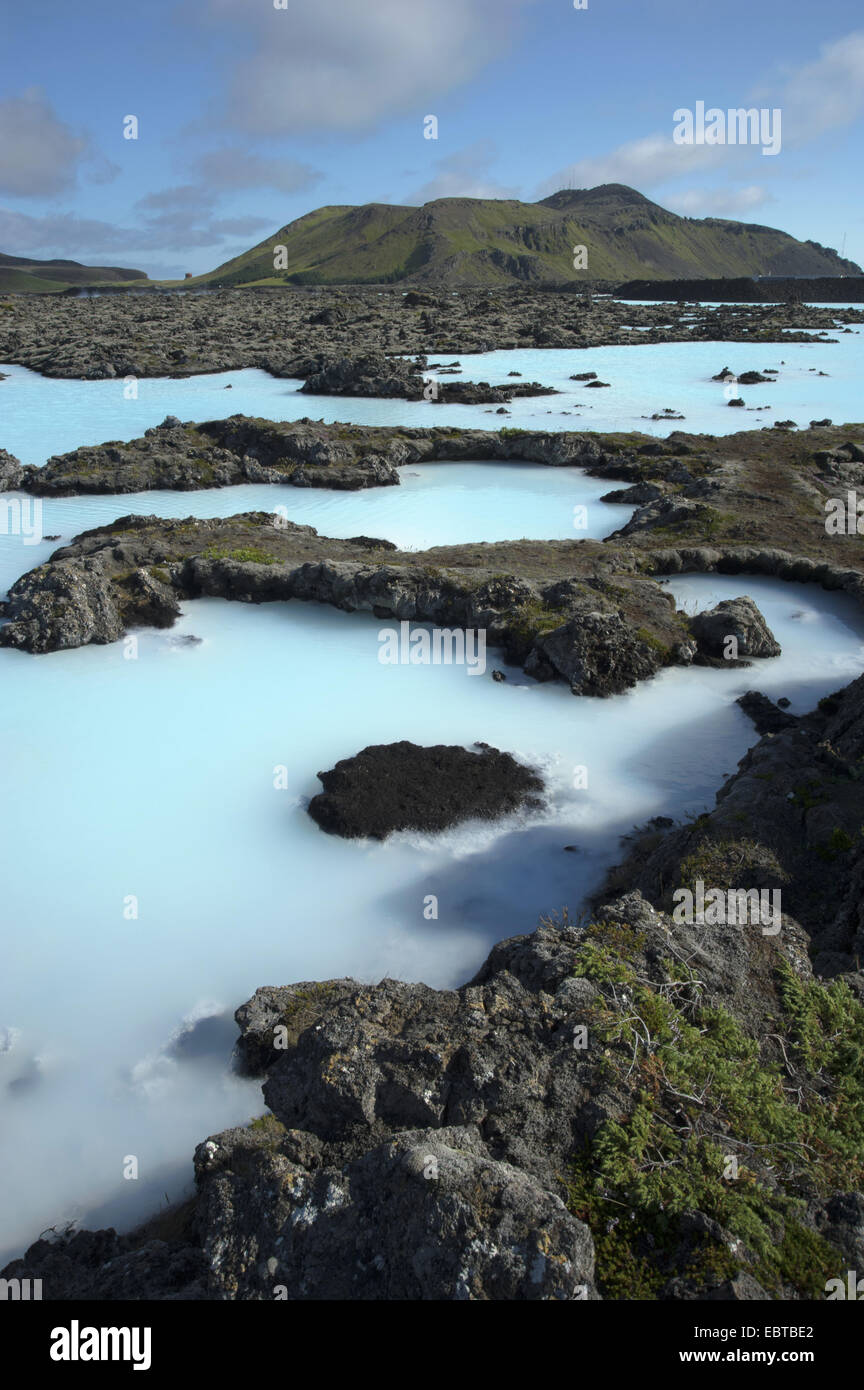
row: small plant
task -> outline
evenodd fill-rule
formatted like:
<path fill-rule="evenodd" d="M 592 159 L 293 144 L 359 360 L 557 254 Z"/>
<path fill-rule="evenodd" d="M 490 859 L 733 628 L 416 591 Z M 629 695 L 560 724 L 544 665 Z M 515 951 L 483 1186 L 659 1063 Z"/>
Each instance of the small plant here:
<path fill-rule="evenodd" d="M 261 548 L 251 546 L 229 549 L 211 545 L 204 550 L 203 557 L 209 559 L 225 559 L 232 560 L 238 563 L 250 563 L 268 565 L 272 565 L 281 563 L 278 557 Z"/>

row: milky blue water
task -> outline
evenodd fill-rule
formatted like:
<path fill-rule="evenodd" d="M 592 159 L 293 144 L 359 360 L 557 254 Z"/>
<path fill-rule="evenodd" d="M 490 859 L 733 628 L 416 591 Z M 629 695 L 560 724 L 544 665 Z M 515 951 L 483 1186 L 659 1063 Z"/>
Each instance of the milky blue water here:
<path fill-rule="evenodd" d="M 0 591 L 4 593 L 21 572 L 45 561 L 51 553 L 84 531 L 108 524 L 120 516 L 157 514 L 168 517 L 223 517 L 256 510 L 276 513 L 297 523 L 314 526 L 322 536 L 343 537 L 374 534 L 407 550 L 479 540 L 602 538 L 626 524 L 636 508 L 599 501 L 600 496 L 625 485 L 589 477 L 578 468 L 551 468 L 530 464 L 449 464 L 441 462 L 401 469 L 401 485 L 342 493 L 319 488 L 302 489 L 281 485 L 253 484 L 194 492 L 147 492 L 133 494 L 32 499 L 23 494 L 3 494 L 21 504 L 23 523 L 20 536 L 0 536 Z M 59 538 L 39 542 L 39 535 Z"/>
<path fill-rule="evenodd" d="M 489 654 L 509 679 L 500 684 L 453 666 L 387 667 L 378 662 L 380 620 L 311 604 L 254 605 L 191 601 L 174 630 L 141 632 L 134 660 L 124 642 L 40 657 L 0 650 L 3 720 L 0 838 L 4 868 L 4 931 L 0 948 L 0 1161 L 5 1193 L 0 1252 L 18 1249 L 46 1227 L 68 1219 L 129 1224 L 188 1186 L 192 1147 L 206 1135 L 262 1111 L 260 1089 L 225 1070 L 234 1030 L 226 1015 L 258 986 L 349 974 L 368 981 L 389 975 L 448 986 L 468 978 L 496 939 L 532 928 L 540 912 L 577 908 L 620 855 L 618 837 L 651 815 L 700 812 L 755 737 L 733 699 L 752 686 L 806 709 L 864 669 L 864 620 L 849 599 L 798 586 L 742 577 L 693 576 L 671 582 L 677 601 L 692 611 L 745 592 L 755 597 L 785 652 L 747 671 L 669 670 L 630 693 L 607 701 L 575 699 L 561 686 L 538 685 Z M 45 530 L 70 534 L 134 509 L 170 515 L 212 515 L 285 501 L 290 515 L 332 534 L 374 533 L 417 545 L 471 537 L 569 533 L 570 501 L 586 481 L 578 472 L 488 465 L 427 465 L 400 487 L 331 496 L 252 487 L 197 494 L 66 500 L 46 504 Z M 383 845 L 324 836 L 304 812 L 319 771 L 368 744 L 398 739 L 465 744 L 485 740 L 541 768 L 548 782 L 548 807 L 498 824 L 474 823 L 442 836 L 399 835 Z M 18 418 L 4 418 L 0 443 L 19 430 L 19 454 L 45 457 L 45 430 L 93 428 L 96 438 L 138 433 L 120 409 L 95 423 L 69 383 L 47 384 L 66 394 L 57 410 L 30 414 L 30 437 Z M 26 548 L 19 537 L 0 535 L 0 585 L 37 562 L 59 542 Z M 423 918 L 424 898 L 438 897 L 438 920 Z M 196 417 L 174 399 L 152 409 Z M 178 1029 L 201 1018 L 209 1024 L 179 1041 Z M 132 1155 L 139 1161 L 138 1180 L 121 1176 Z M 81 383 L 91 407 L 99 383 Z M 197 385 L 164 383 L 191 396 Z"/>
<path fill-rule="evenodd" d="M 277 379 L 255 369 L 175 380 L 164 378 L 139 380 L 136 399 L 127 399 L 123 380 L 81 382 L 45 379 L 25 368 L 0 364 L 8 379 L 0 382 L 0 446 L 33 465 L 80 445 L 132 439 L 170 414 L 198 422 L 239 413 L 281 420 L 309 418 L 365 424 L 585 430 L 639 430 L 665 438 L 672 429 L 721 435 L 790 418 L 805 429 L 811 419 L 831 418 L 838 424 L 862 419 L 860 384 L 864 376 L 864 334 L 857 328 L 848 334 L 837 333 L 835 343 L 750 345 L 738 343 L 639 344 L 579 350 L 525 349 L 429 359 L 442 364 L 462 363 L 462 374 L 454 379 L 429 371 L 441 383 L 442 403 L 308 396 L 299 393 L 300 381 Z M 507 382 L 509 371 L 519 371 L 524 379 L 559 388 L 561 395 L 514 400 L 501 417 L 491 407 L 446 404 L 447 380 Z M 774 367 L 780 372 L 775 384 L 739 388 L 748 409 L 729 408 L 723 384 L 710 379 L 728 365 L 735 373 Z M 569 381 L 570 375 L 594 370 L 609 389 Z M 650 417 L 668 407 L 685 416 L 684 421 L 653 421 Z"/>

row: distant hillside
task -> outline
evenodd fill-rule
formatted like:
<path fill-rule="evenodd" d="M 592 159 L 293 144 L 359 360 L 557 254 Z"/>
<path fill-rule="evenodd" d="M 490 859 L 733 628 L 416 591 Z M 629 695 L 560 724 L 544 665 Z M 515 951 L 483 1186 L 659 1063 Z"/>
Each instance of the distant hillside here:
<path fill-rule="evenodd" d="M 148 279 L 144 271 L 116 267 L 86 266 L 71 260 L 58 259 L 42 261 L 8 255 L 0 253 L 0 292 L 33 293 L 61 292 L 74 286 L 86 286 Z"/>
<path fill-rule="evenodd" d="M 464 198 L 441 198 L 417 208 L 382 204 L 324 207 L 297 219 L 242 255 L 187 283 L 194 285 L 381 283 L 403 283 L 448 286 L 519 283 L 556 284 L 581 280 L 607 281 L 764 275 L 831 276 L 862 273 L 858 266 L 814 242 L 801 242 L 783 232 L 762 226 L 714 218 L 690 219 L 670 213 L 629 187 L 613 184 L 587 190 L 562 190 L 538 203 Z M 574 270 L 574 247 L 587 247 L 587 268 Z M 275 246 L 286 247 L 285 267 L 274 270 Z"/>

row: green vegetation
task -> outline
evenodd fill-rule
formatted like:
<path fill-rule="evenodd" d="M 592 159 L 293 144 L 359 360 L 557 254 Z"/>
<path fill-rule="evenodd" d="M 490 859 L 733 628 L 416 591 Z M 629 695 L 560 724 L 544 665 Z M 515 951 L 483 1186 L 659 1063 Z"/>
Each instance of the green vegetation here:
<path fill-rule="evenodd" d="M 602 1050 L 606 1084 L 623 1097 L 623 1114 L 604 1123 L 564 1179 L 568 1207 L 592 1228 L 597 1251 L 597 1279 L 604 1298 L 655 1298 L 674 1273 L 709 1284 L 746 1269 L 775 1297 L 790 1285 L 801 1297 L 822 1298 L 827 1278 L 837 1275 L 842 1257 L 801 1219 L 806 1198 L 836 1190 L 853 1190 L 864 1178 L 864 1010 L 845 983 L 804 982 L 778 957 L 783 1061 L 772 1060 L 725 1009 L 706 1004 L 696 973 L 680 960 L 663 961 L 665 982 L 648 981 L 638 969 L 639 938 L 625 928 L 601 922 L 588 927 L 577 973 L 598 985 L 601 997 L 589 1023 L 594 1045 Z M 693 1222 L 696 1211 L 710 1219 Z"/>
<path fill-rule="evenodd" d="M 253 1119 L 249 1123 L 248 1128 L 255 1133 L 266 1136 L 273 1141 L 274 1145 L 278 1143 L 287 1131 L 285 1125 L 270 1113 L 266 1113 Z"/>
<path fill-rule="evenodd" d="M 507 630 L 508 653 L 512 659 L 522 663 L 537 638 L 560 627 L 566 620 L 566 615 L 563 610 L 550 607 L 539 601 L 533 601 L 520 606 L 508 617 Z"/>
<path fill-rule="evenodd" d="M 207 274 L 188 280 L 188 285 L 397 284 L 419 273 L 444 282 L 502 285 L 523 282 L 525 259 L 532 262 L 533 278 L 559 285 L 587 278 L 573 267 L 573 246 L 591 245 L 591 279 L 747 276 L 772 270 L 788 274 L 836 275 L 844 265 L 854 274 L 857 268 L 820 249 L 780 232 L 744 223 L 678 217 L 621 184 L 589 190 L 565 190 L 537 203 L 492 199 L 442 198 L 418 208 L 379 204 L 322 207 L 279 229 L 264 241 Z"/>
<path fill-rule="evenodd" d="M 272 565 L 281 563 L 279 557 L 259 547 L 250 546 L 232 549 L 212 545 L 203 550 L 203 557 L 209 559 L 226 559 L 235 561 L 239 563 L 250 563 L 266 565 Z"/>
<path fill-rule="evenodd" d="M 635 636 L 645 644 L 649 646 L 658 653 L 664 663 L 668 662 L 671 657 L 671 648 L 660 640 L 656 635 L 646 628 L 642 627 L 636 629 Z"/>
<path fill-rule="evenodd" d="M 145 274 L 141 271 L 111 267 L 92 267 L 68 260 L 43 261 L 0 254 L 0 292 L 23 293 L 55 293 L 62 292 L 74 286 L 81 287 L 98 284 L 131 282 L 137 280 L 149 283 Z"/>
<path fill-rule="evenodd" d="M 779 884 L 789 879 L 773 851 L 759 842 L 751 839 L 713 840 L 706 837 L 681 861 L 679 873 L 681 887 L 694 891 L 698 879 L 708 886 L 725 889 L 764 882 L 769 877 Z M 703 815 L 697 822 L 708 818 Z"/>
<path fill-rule="evenodd" d="M 834 826 L 828 841 L 824 844 L 816 846 L 816 853 L 826 862 L 834 862 L 840 854 L 844 853 L 853 848 L 855 841 L 849 833 L 840 827 Z"/>

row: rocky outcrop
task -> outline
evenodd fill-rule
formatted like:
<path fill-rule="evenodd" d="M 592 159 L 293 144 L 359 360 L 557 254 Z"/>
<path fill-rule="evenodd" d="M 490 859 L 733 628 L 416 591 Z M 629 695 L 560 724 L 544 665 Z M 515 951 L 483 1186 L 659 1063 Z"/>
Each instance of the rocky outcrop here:
<path fill-rule="evenodd" d="M 4 492 L 17 490 L 20 486 L 24 475 L 24 471 L 18 459 L 5 450 L 0 448 L 0 492 Z"/>
<path fill-rule="evenodd" d="M 424 379 L 417 364 L 401 357 L 388 357 L 379 353 L 367 353 L 362 355 L 328 356 L 322 357 L 316 370 L 309 375 L 300 389 L 307 394 L 342 396 L 398 398 L 409 400 L 423 399 Z"/>
<path fill-rule="evenodd" d="M 537 383 L 521 383 L 517 385 L 492 386 L 485 382 L 438 382 L 424 377 L 421 364 L 401 357 L 387 357 L 381 354 L 368 353 L 362 355 L 337 357 L 325 356 L 320 359 L 318 369 L 308 377 L 301 389 L 305 394 L 365 397 L 399 398 L 412 401 L 427 400 L 432 403 L 489 404 L 507 404 L 516 396 L 535 396 L 557 394 L 554 388 L 545 387 Z"/>
<path fill-rule="evenodd" d="M 834 330 L 836 321 L 861 323 L 862 310 L 779 304 L 693 305 L 623 303 L 612 297 L 592 298 L 587 287 L 572 285 L 558 294 L 529 287 L 465 289 L 410 301 L 398 287 L 288 287 L 273 290 L 221 289 L 204 296 L 156 292 L 108 295 L 83 300 L 9 294 L 0 326 L 0 361 L 16 363 L 52 377 L 87 379 L 173 377 L 257 367 L 281 378 L 304 379 L 318 371 L 321 357 L 355 357 L 361 342 L 365 351 L 394 357 L 421 354 L 462 354 L 528 347 L 584 349 L 602 345 L 705 341 L 819 341 L 819 330 Z"/>
<path fill-rule="evenodd" d="M 723 659 L 732 651 L 733 657 L 775 657 L 781 655 L 781 649 L 752 598 L 744 596 L 735 599 L 722 601 L 713 608 L 690 618 L 690 629 L 697 642 L 700 652 L 707 657 Z M 735 647 L 729 646 L 731 638 Z"/>
<path fill-rule="evenodd" d="M 49 459 L 43 468 L 27 467 L 21 471 L 21 487 L 42 496 L 135 492 L 156 489 L 184 491 L 257 482 L 347 490 L 399 484 L 399 468 L 410 464 L 449 461 L 519 460 L 552 466 L 603 467 L 605 476 L 616 476 L 617 465 L 643 475 L 646 466 L 625 460 L 614 446 L 606 446 L 604 437 L 565 432 L 463 430 L 448 428 L 402 428 L 329 425 L 306 418 L 287 424 L 234 415 L 223 420 L 192 424 L 170 417 L 134 441 L 83 447 Z"/>
<path fill-rule="evenodd" d="M 762 693 L 757 691 L 749 691 L 737 698 L 736 702 L 753 722 L 760 736 L 767 733 L 773 734 L 795 726 L 798 722 L 797 717 L 788 713 Z"/>
<path fill-rule="evenodd" d="M 370 537 L 347 541 L 319 537 L 315 529 L 255 513 L 227 519 L 170 521 L 130 516 L 83 535 L 15 583 L 0 611 L 9 621 L 0 628 L 0 644 L 36 653 L 116 640 L 131 626 L 172 624 L 182 601 L 206 596 L 255 603 L 300 599 L 329 603 L 346 611 L 366 611 L 382 618 L 431 623 L 449 633 L 455 628 L 485 633 L 485 645 L 498 647 L 540 679 L 564 678 L 576 693 L 612 694 L 674 660 L 689 661 L 695 651 L 668 595 L 658 583 L 640 576 L 623 576 L 615 588 L 596 578 L 550 580 L 566 558 L 583 551 L 577 542 L 537 542 L 483 547 L 483 566 L 477 565 L 473 547 L 404 553 L 386 547 L 370 548 Z"/>
<path fill-rule="evenodd" d="M 847 1144 L 857 1121 L 835 1101 L 846 1074 L 826 1075 L 809 1063 L 817 1034 L 802 1048 L 796 1032 L 803 999 L 821 1006 L 825 992 L 812 979 L 803 931 L 790 918 L 775 939 L 731 925 L 711 929 L 672 920 L 633 891 L 603 906 L 584 926 L 546 919 L 532 934 L 499 943 L 472 981 L 453 991 L 386 979 L 376 986 L 347 979 L 262 988 L 237 1011 L 239 1065 L 262 1078 L 268 1115 L 206 1139 L 195 1151 L 195 1195 L 185 1209 L 120 1238 L 110 1231 L 39 1241 L 3 1277 L 44 1278 L 43 1299 L 94 1297 L 106 1299 L 543 1301 L 606 1298 L 715 1299 L 824 1297 L 825 1280 L 843 1272 L 860 1242 L 862 1197 L 842 1183 L 843 1161 L 832 1167 L 831 1146 Z M 732 1159 L 741 1164 L 741 1185 L 720 1176 Z"/>
<path fill-rule="evenodd" d="M 577 616 L 537 638 L 525 663 L 525 672 L 540 681 L 561 679 L 566 681 L 574 694 L 591 696 L 617 694 L 656 674 L 660 664 L 657 641 L 648 632 L 634 633 L 632 626 L 618 615 L 600 611 L 587 611 L 584 604 Z M 686 665 L 691 655 L 685 643 L 677 644 L 672 655 Z"/>
<path fill-rule="evenodd" d="M 472 818 L 494 819 L 523 808 L 541 806 L 542 778 L 508 754 L 487 746 L 475 753 L 458 746 L 435 745 L 425 748 L 404 740 L 398 743 L 369 746 L 353 757 L 340 760 L 333 769 L 317 774 L 325 790 L 312 798 L 307 811 L 323 830 L 349 838 L 366 837 L 382 839 L 394 831 L 410 829 L 435 833 Z"/>
<path fill-rule="evenodd" d="M 672 890 L 699 876 L 705 884 L 721 888 L 780 888 L 785 917 L 795 921 L 810 939 L 816 969 L 825 976 L 843 974 L 856 992 L 864 994 L 864 836 L 864 782 L 860 770 L 864 751 L 864 676 L 825 701 L 809 715 L 795 718 L 752 691 L 739 701 L 764 734 L 717 793 L 717 806 L 691 825 L 675 828 L 659 838 L 654 830 L 636 843 L 628 860 L 612 881 L 635 886 L 657 904 L 672 908 Z"/>

